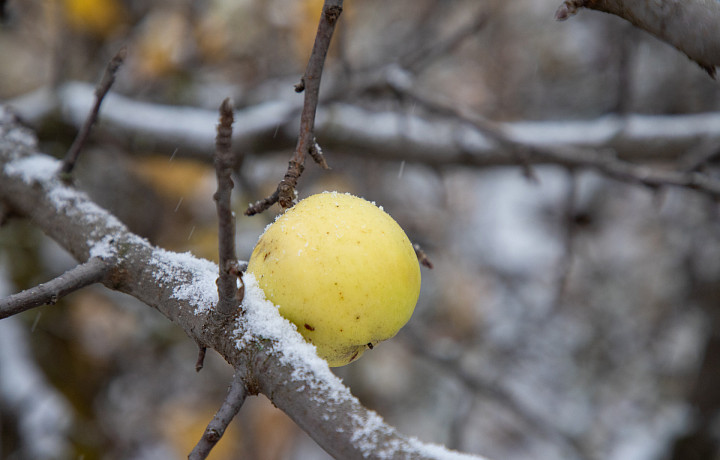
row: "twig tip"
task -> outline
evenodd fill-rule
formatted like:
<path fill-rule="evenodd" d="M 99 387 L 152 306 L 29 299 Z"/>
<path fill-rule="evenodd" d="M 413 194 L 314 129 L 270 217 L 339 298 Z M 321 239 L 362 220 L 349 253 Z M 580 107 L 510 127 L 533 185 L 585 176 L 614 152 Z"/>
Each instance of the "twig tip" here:
<path fill-rule="evenodd" d="M 226 97 L 221 104 L 220 109 L 221 113 L 231 113 L 234 109 L 234 102 L 232 98 L 230 97 Z"/>

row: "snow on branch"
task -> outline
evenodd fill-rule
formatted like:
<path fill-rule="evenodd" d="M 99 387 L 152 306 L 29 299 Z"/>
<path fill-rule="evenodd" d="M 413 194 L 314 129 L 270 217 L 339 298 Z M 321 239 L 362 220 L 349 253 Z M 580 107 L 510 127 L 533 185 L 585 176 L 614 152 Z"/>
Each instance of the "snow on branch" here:
<path fill-rule="evenodd" d="M 445 459 L 477 459 L 481 458 L 455 452 L 405 436 L 384 422 L 378 414 L 363 407 L 302 338 L 290 323 L 279 315 L 276 307 L 267 301 L 251 274 L 245 274 L 245 297 L 242 305 L 243 315 L 219 326 L 210 318 L 219 298 L 215 284 L 218 271 L 217 264 L 185 254 L 178 254 L 154 247 L 146 240 L 132 233 L 112 215 L 92 202 L 86 194 L 68 186 L 57 176 L 60 162 L 39 152 L 33 134 L 15 122 L 14 117 L 0 106 L 0 200 L 15 213 L 28 218 L 81 262 L 103 251 L 110 251 L 115 257 L 114 264 L 104 282 L 107 287 L 130 295 L 156 309 L 181 328 L 194 340 L 216 350 L 232 366 L 251 394 L 263 393 L 334 457 L 346 459 L 379 458 Z"/>
<path fill-rule="evenodd" d="M 439 165 L 465 165 L 479 167 L 518 165 L 517 154 L 498 144 L 492 136 L 472 124 L 459 122 L 455 116 L 438 116 L 430 118 L 390 111 L 374 111 L 344 103 L 333 103 L 319 110 L 315 125 L 316 135 L 322 138 L 325 150 L 342 147 L 342 151 L 394 161 L 403 160 Z M 701 143 L 720 144 L 720 112 L 685 115 L 612 115 L 590 120 L 524 121 L 496 124 L 510 140 L 529 148 L 581 148 L 612 151 L 620 159 L 636 162 L 659 162 L 676 160 Z M 217 111 L 146 103 L 111 93 L 107 95 L 101 118 L 101 125 L 133 142 L 144 141 L 172 152 L 177 147 L 179 156 L 188 155 L 211 161 L 209 146 L 214 145 Z M 297 138 L 296 115 L 301 107 L 301 103 L 277 100 L 235 110 L 234 148 L 259 153 L 292 148 Z M 67 83 L 58 89 L 57 98 L 53 98 L 49 90 L 44 89 L 9 102 L 22 118 L 30 122 L 39 122 L 54 110 L 57 100 L 63 120 L 80 127 L 94 100 L 94 86 L 83 83 Z M 529 156 L 526 160 L 533 164 L 552 163 L 550 158 Z"/>
<path fill-rule="evenodd" d="M 100 125 L 111 128 L 113 133 L 132 137 L 132 141 L 161 146 L 181 147 L 178 155 L 199 152 L 209 160 L 208 147 L 214 144 L 216 134 L 217 110 L 156 104 L 138 101 L 110 92 L 104 99 L 103 109 L 100 115 Z M 45 87 L 7 102 L 22 119 L 31 123 L 39 122 L 58 109 L 63 120 L 79 128 L 83 125 L 85 119 L 95 100 L 95 88 L 88 83 L 72 82 L 61 85 L 55 93 L 49 88 Z M 266 139 L 271 139 L 278 128 L 290 123 L 301 108 L 301 102 L 278 100 L 236 110 L 235 127 L 233 134 L 233 145 L 247 147 Z"/>

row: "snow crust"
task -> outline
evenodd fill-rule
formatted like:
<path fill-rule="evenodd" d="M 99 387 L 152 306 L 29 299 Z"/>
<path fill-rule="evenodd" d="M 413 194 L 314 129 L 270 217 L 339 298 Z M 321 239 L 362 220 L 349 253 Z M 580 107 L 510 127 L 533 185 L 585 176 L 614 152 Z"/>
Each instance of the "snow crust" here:
<path fill-rule="evenodd" d="M 40 184 L 47 192 L 47 196 L 54 208 L 60 213 L 65 213 L 83 220 L 91 232 L 86 244 L 90 249 L 90 257 L 112 258 L 117 256 L 117 250 L 113 245 L 118 238 L 118 234 L 127 230 L 124 224 L 107 211 L 90 200 L 85 193 L 65 184 L 57 177 L 62 162 L 43 154 L 32 154 L 11 160 L 4 167 L 5 175 L 17 177 L 27 184 Z"/>
<path fill-rule="evenodd" d="M 49 198 L 55 208 L 59 211 L 69 210 L 91 223 L 101 223 L 103 228 L 111 227 L 124 230 L 125 226 L 115 217 L 90 200 L 85 193 L 62 183 L 58 178 L 58 172 L 61 166 L 60 161 L 46 155 L 37 153 L 15 159 L 4 166 L 5 175 L 18 177 L 28 184 L 39 184 L 47 189 Z M 107 235 L 97 235 L 98 241 Z"/>
<path fill-rule="evenodd" d="M 106 259 L 115 258 L 117 255 L 117 250 L 114 244 L 116 239 L 111 235 L 106 235 L 99 241 L 95 242 L 87 241 L 90 246 L 90 257 L 97 257 L 102 259 Z"/>
<path fill-rule="evenodd" d="M 415 437 L 411 437 L 405 442 L 399 438 L 383 439 L 384 437 L 392 434 L 392 430 L 375 411 L 368 411 L 369 417 L 365 419 L 353 414 L 353 421 L 359 426 L 351 436 L 351 442 L 361 450 L 365 458 L 375 458 L 381 460 L 391 460 L 398 457 L 398 453 L 405 455 L 416 453 L 418 457 L 427 457 L 442 460 L 484 460 L 484 458 L 476 455 L 466 454 L 450 450 L 443 446 L 431 443 L 425 443 Z M 408 446 L 413 450 L 408 453 Z"/>
<path fill-rule="evenodd" d="M 203 149 L 214 143 L 217 120 L 217 110 L 209 110 L 197 108 L 154 104 L 132 100 L 117 93 L 111 92 L 105 97 L 100 121 L 108 121 L 118 128 L 138 133 L 145 133 L 154 138 L 174 138 L 178 144 L 187 144 Z M 297 107 L 297 101 L 270 101 L 237 112 L 232 137 L 236 139 L 261 131 L 271 131 L 286 119 Z M 64 85 L 59 89 L 64 110 L 77 126 L 82 125 L 95 99 L 95 87 L 86 83 L 72 82 Z"/>
<path fill-rule="evenodd" d="M 216 285 L 216 281 L 219 271 L 218 266 L 214 263 L 205 259 L 198 258 L 189 252 L 181 253 L 170 252 L 160 248 L 154 248 L 149 264 L 157 268 L 153 272 L 156 281 L 162 286 L 169 280 L 184 279 L 174 288 L 172 297 L 179 300 L 188 302 L 195 307 L 194 311 L 196 315 L 212 310 L 219 301 Z M 189 271 L 190 277 L 186 276 Z"/>
<path fill-rule="evenodd" d="M 7 175 L 19 177 L 27 184 L 31 184 L 35 182 L 45 182 L 53 179 L 59 169 L 60 163 L 58 160 L 43 154 L 34 154 L 14 160 L 6 164 L 4 170 Z"/>
<path fill-rule="evenodd" d="M 238 319 L 238 326 L 235 332 L 237 337 L 236 346 L 240 349 L 250 346 L 259 338 L 271 340 L 274 348 L 278 353 L 281 363 L 294 368 L 291 378 L 295 381 L 301 381 L 310 388 L 321 384 L 325 390 L 329 387 L 332 391 L 330 396 L 335 402 L 340 402 L 352 397 L 339 378 L 331 372 L 326 361 L 317 355 L 315 346 L 305 341 L 299 333 L 295 325 L 280 315 L 278 307 L 266 299 L 253 274 L 246 272 L 243 276 L 245 291 L 242 306 L 244 310 L 244 315 Z"/>

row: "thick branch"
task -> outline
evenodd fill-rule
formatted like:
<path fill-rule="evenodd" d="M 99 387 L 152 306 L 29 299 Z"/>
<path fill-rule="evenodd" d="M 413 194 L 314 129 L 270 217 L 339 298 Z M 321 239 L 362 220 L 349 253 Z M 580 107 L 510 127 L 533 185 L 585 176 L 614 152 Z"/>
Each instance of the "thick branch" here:
<path fill-rule="evenodd" d="M 219 268 L 213 263 L 195 258 L 188 254 L 177 254 L 154 247 L 146 240 L 131 233 L 113 216 L 93 203 L 86 195 L 67 186 L 55 176 L 59 161 L 39 153 L 32 134 L 13 123 L 6 112 L 0 111 L 0 199 L 18 214 L 29 217 L 46 233 L 79 260 L 85 260 L 96 245 L 104 241 L 118 253 L 117 267 L 112 277 L 103 283 L 108 287 L 128 294 L 156 309 L 181 328 L 194 340 L 216 350 L 234 367 L 251 394 L 262 392 L 302 427 L 329 453 L 342 459 L 388 458 L 437 459 L 441 458 L 474 459 L 479 458 L 450 452 L 440 446 L 425 444 L 402 435 L 373 412 L 366 409 L 349 392 L 288 322 L 279 316 L 275 307 L 267 302 L 258 286 L 247 281 L 243 307 L 245 314 L 220 329 L 214 328 L 210 317 L 218 299 L 215 281 Z"/>
<path fill-rule="evenodd" d="M 98 257 L 94 257 L 52 280 L 29 289 L 0 300 L 0 319 L 8 317 L 42 305 L 54 304 L 57 300 L 66 295 L 89 285 L 102 281 L 110 270 L 110 263 Z"/>
<path fill-rule="evenodd" d="M 579 8 L 594 9 L 619 16 L 677 48 L 698 64 L 714 78 L 715 74 L 715 67 L 720 65 L 720 35 L 717 28 L 720 23 L 720 2 L 712 0 L 655 1 L 639 0 L 565 0 L 556 12 L 555 17 L 559 20 L 564 20 L 575 14 Z"/>
<path fill-rule="evenodd" d="M 438 167 L 466 166 L 482 168 L 504 166 L 554 164 L 574 168 L 591 168 L 619 180 L 655 186 L 685 186 L 717 197 L 718 180 L 691 171 L 661 169 L 635 163 L 659 164 L 677 161 L 702 144 L 705 158 L 712 158 L 720 145 L 720 113 L 663 116 L 643 115 L 609 116 L 592 120 L 500 123 L 476 123 L 449 113 L 432 119 L 392 112 L 376 112 L 337 102 L 317 117 L 316 129 L 323 137 L 325 145 L 385 161 L 410 161 Z M 213 139 L 212 128 L 201 128 L 200 122 L 214 124 L 216 115 L 211 111 L 153 105 L 134 101 L 110 94 L 112 101 L 103 112 L 113 129 L 144 137 L 154 135 L 168 148 L 185 145 L 178 153 L 209 161 L 206 146 Z M 291 142 L 289 115 L 294 109 L 282 103 L 266 103 L 236 114 L 236 129 L 233 144 L 263 146 L 274 152 Z M 62 103 L 67 105 L 70 122 L 85 111 L 85 104 L 91 104 L 91 89 L 88 85 L 70 84 L 60 91 Z M 266 209 L 276 202 L 279 194 L 277 190 L 259 205 L 259 209 Z M 20 104 L 31 114 L 45 113 L 32 102 Z M 174 122 L 168 127 L 166 119 Z"/>
<path fill-rule="evenodd" d="M 517 165 L 517 157 L 492 139 L 485 130 L 468 123 L 459 123 L 457 116 L 441 115 L 430 118 L 390 111 L 374 111 L 343 103 L 334 103 L 318 113 L 315 129 L 326 147 L 343 147 L 342 151 L 357 152 L 387 161 L 405 160 L 441 166 L 462 165 L 481 167 Z M 580 148 L 612 150 L 620 159 L 638 163 L 674 161 L 702 143 L 720 145 L 720 112 L 683 115 L 646 115 L 608 116 L 587 120 L 524 121 L 495 124 L 512 140 L 528 147 L 561 148 Z M 155 149 L 176 150 L 178 155 L 211 161 L 207 147 L 215 141 L 216 111 L 187 107 L 166 106 L 141 102 L 110 93 L 103 108 L 104 125 L 118 135 L 119 140 L 135 144 L 152 143 Z M 275 152 L 292 147 L 297 134 L 292 115 L 301 107 L 291 102 L 275 101 L 236 111 L 233 138 L 233 148 L 258 152 Z M 81 83 L 69 83 L 58 90 L 58 100 L 64 120 L 79 127 L 93 102 L 93 86 Z M 53 110 L 54 101 L 48 92 L 40 91 L 14 101 L 13 105 L 23 119 L 38 123 Z M 549 163 L 549 158 L 527 158 L 530 164 Z"/>

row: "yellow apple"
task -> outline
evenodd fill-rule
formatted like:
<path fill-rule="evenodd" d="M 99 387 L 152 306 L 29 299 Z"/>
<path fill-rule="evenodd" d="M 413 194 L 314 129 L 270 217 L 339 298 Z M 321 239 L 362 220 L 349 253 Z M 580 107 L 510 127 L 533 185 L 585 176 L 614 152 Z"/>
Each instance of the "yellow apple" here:
<path fill-rule="evenodd" d="M 251 255 L 247 271 L 255 276 L 267 299 L 279 307 L 280 314 L 296 325 L 303 337 L 316 346 L 318 355 L 327 360 L 330 366 L 342 366 L 356 359 L 379 342 L 393 337 L 410 318 L 418 298 L 421 281 L 419 265 L 413 246 L 399 225 L 386 213 L 372 203 L 349 194 L 326 192 L 306 198 L 287 211 L 264 231 Z"/>

